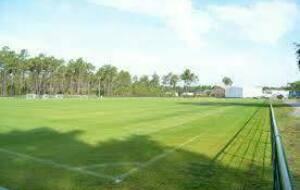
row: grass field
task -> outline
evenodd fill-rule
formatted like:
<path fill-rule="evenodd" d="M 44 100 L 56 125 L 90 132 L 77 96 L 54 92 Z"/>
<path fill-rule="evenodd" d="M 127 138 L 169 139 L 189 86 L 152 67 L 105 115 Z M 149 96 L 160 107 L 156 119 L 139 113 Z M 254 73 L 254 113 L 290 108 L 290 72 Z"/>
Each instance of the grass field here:
<path fill-rule="evenodd" d="M 108 189 L 153 190 L 230 189 L 272 189 L 272 173 L 270 159 L 269 113 L 267 105 L 260 100 L 188 99 L 148 98 L 109 98 L 102 101 L 70 99 L 66 100 L 40 100 L 0 99 L 0 186 L 10 189 L 29 189 L 33 190 L 48 189 Z"/>

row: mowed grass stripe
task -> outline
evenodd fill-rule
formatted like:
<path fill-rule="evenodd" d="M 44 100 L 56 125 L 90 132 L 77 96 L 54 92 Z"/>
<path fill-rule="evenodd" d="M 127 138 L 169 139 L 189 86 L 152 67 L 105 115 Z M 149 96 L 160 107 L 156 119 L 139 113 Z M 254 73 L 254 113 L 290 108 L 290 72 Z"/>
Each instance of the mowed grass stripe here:
<path fill-rule="evenodd" d="M 229 107 L 221 110 L 220 110 L 216 108 L 209 108 L 204 111 L 200 110 L 185 112 L 184 113 L 180 112 L 176 114 L 171 114 L 170 116 L 166 117 L 160 117 L 154 120 L 154 119 L 143 121 L 140 123 L 129 125 L 128 128 L 140 129 L 140 125 L 141 126 L 145 124 L 145 121 L 149 127 L 148 128 L 139 130 L 145 132 L 141 134 L 149 134 L 160 133 L 160 135 L 163 131 L 165 133 L 169 133 L 171 129 L 172 131 L 177 129 L 177 127 L 190 126 L 195 122 L 199 122 L 202 118 L 211 116 L 212 115 L 217 114 L 221 114 L 227 110 L 231 108 Z"/>
<path fill-rule="evenodd" d="M 245 116 L 237 118 L 232 119 L 232 111 L 234 111 L 234 108 L 228 107 L 221 109 L 225 111 L 220 110 L 213 115 L 196 120 L 188 125 L 190 127 L 182 127 L 175 129 L 171 134 L 168 130 L 165 135 L 165 133 L 159 134 L 162 140 L 165 139 L 174 139 L 175 143 L 179 139 L 183 139 L 188 138 L 194 135 L 199 133 L 200 137 L 199 140 L 188 146 L 188 149 L 197 152 L 203 153 L 209 156 L 214 156 L 228 140 L 246 121 L 249 117 L 247 114 L 252 115 L 255 110 L 247 110 L 247 113 Z M 239 110 L 243 113 L 243 107 Z M 218 133 L 213 133 L 218 130 Z M 222 120 L 222 123 L 218 122 Z M 228 126 L 225 129 L 224 126 Z M 180 138 L 177 137 L 180 136 Z"/>

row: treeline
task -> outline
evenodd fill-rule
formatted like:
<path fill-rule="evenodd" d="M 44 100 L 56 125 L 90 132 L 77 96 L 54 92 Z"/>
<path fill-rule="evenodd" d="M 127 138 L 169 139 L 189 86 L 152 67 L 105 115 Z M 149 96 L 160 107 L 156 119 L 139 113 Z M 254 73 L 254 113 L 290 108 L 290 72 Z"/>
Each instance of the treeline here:
<path fill-rule="evenodd" d="M 17 52 L 6 46 L 1 48 L 0 53 L 0 77 L 1 81 L 0 88 L 1 96 L 12 96 L 28 94 L 35 94 L 39 95 L 46 94 L 52 95 L 57 94 L 84 95 L 126 96 L 173 96 L 179 93 L 201 90 L 211 89 L 211 86 L 195 86 L 191 87 L 191 84 L 198 81 L 198 77 L 191 70 L 187 69 L 180 74 L 168 73 L 167 75 L 161 76 L 155 73 L 151 76 L 143 75 L 139 77 L 131 75 L 128 71 L 120 70 L 112 65 L 104 65 L 97 69 L 93 64 L 88 62 L 81 58 L 66 61 L 55 57 L 42 54 L 33 57 L 28 55 L 28 51 L 24 49 Z M 177 85 L 181 80 L 184 85 Z"/>

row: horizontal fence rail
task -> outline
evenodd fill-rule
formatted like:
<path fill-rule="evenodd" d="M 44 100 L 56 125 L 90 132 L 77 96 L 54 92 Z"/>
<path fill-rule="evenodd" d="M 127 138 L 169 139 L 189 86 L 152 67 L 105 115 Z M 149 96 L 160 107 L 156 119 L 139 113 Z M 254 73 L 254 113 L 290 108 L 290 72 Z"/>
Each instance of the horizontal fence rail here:
<path fill-rule="evenodd" d="M 280 133 L 277 127 L 275 116 L 272 104 L 270 104 L 270 109 L 271 129 L 271 135 L 272 151 L 272 155 L 273 175 L 273 189 L 276 190 L 294 190 L 293 186 L 292 181 L 287 162 L 283 144 L 282 143 Z"/>

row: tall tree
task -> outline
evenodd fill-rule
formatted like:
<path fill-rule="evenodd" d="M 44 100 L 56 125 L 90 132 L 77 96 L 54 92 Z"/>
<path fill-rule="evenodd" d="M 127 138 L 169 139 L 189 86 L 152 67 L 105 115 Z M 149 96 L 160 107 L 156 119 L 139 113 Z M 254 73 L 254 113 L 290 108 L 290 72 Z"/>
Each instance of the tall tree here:
<path fill-rule="evenodd" d="M 46 57 L 45 62 L 46 65 L 47 63 L 47 69 L 46 67 L 47 71 L 46 69 L 48 75 L 49 83 L 49 94 L 53 94 L 54 92 L 54 78 L 53 78 L 55 73 L 61 66 L 64 62 L 64 60 L 58 59 L 54 58 L 56 57 L 51 56 L 50 57 Z"/>
<path fill-rule="evenodd" d="M 7 94 L 7 72 L 6 68 L 8 60 L 8 56 L 7 56 L 9 49 L 10 51 L 9 47 L 5 46 L 3 48 L 2 46 L 0 53 L 1 75 L 1 79 L 2 83 L 1 84 L 2 92 L 2 96 L 6 96 Z"/>
<path fill-rule="evenodd" d="M 230 79 L 232 78 L 226 77 L 225 76 L 222 80 L 223 83 L 227 86 L 231 86 L 233 83 L 234 82 Z"/>
<path fill-rule="evenodd" d="M 40 54 L 36 57 L 32 57 L 34 58 L 29 59 L 29 62 L 28 67 L 30 71 L 32 74 L 32 83 L 34 87 L 31 87 L 34 89 L 35 93 L 39 95 L 42 91 L 41 86 L 43 77 L 42 76 L 46 69 L 45 61 L 46 57 L 44 54 Z"/>
<path fill-rule="evenodd" d="M 99 68 L 98 73 L 99 76 L 101 76 L 101 80 L 104 85 L 104 94 L 109 95 L 107 96 L 112 96 L 113 94 L 113 86 L 118 72 L 116 67 L 111 65 L 103 65 L 103 66 Z"/>
<path fill-rule="evenodd" d="M 5 74 L 5 70 L 4 63 L 0 61 L 0 71 L 1 87 L 1 94 L 2 96 L 6 96 L 6 83 Z"/>
<path fill-rule="evenodd" d="M 172 75 L 171 71 L 169 74 L 168 72 L 168 74 L 163 76 L 162 78 L 162 82 L 163 86 L 167 86 L 166 87 L 170 85 L 170 82 Z"/>
<path fill-rule="evenodd" d="M 91 90 L 92 82 L 93 82 L 95 75 L 94 77 L 95 66 L 90 63 L 86 63 L 85 68 L 86 66 L 85 72 L 86 70 L 85 74 L 86 88 L 86 92 L 89 96 Z"/>
<path fill-rule="evenodd" d="M 19 90 L 19 94 L 25 94 L 27 93 L 27 89 L 26 76 L 28 69 L 28 56 L 29 58 L 28 51 L 26 49 L 22 49 L 20 52 L 19 57 L 20 64 L 19 67 L 20 71 L 20 75 L 21 75 L 19 79 L 20 80 L 19 85 L 20 83 Z"/>
<path fill-rule="evenodd" d="M 150 87 L 150 81 L 148 76 L 146 75 L 142 75 L 139 80 L 139 83 L 143 85 L 148 87 L 149 85 Z"/>
<path fill-rule="evenodd" d="M 126 71 L 121 70 L 117 75 L 115 82 L 114 90 L 114 94 L 121 96 L 130 95 L 131 95 L 131 87 L 132 81 L 130 73 Z"/>
<path fill-rule="evenodd" d="M 176 92 L 176 88 L 178 81 L 179 83 L 180 77 L 178 75 L 174 74 L 171 72 L 169 73 L 168 74 L 163 76 L 162 78 L 162 82 L 165 87 L 171 87 L 174 92 Z"/>
<path fill-rule="evenodd" d="M 152 76 L 150 83 L 151 87 L 156 87 L 154 88 L 159 87 L 160 83 L 160 78 L 158 74 L 154 73 Z"/>
<path fill-rule="evenodd" d="M 9 48 L 6 52 L 6 56 L 5 65 L 6 63 L 5 69 L 7 74 L 8 74 L 10 82 L 9 87 L 10 96 L 14 96 L 16 91 L 15 80 L 17 73 L 18 75 L 20 64 L 19 54 L 12 50 L 9 50 Z"/>
<path fill-rule="evenodd" d="M 74 92 L 77 94 L 81 94 L 83 93 L 84 85 L 86 82 L 88 78 L 87 76 L 95 69 L 93 65 L 83 60 L 83 58 L 79 58 L 75 60 L 70 60 L 67 66 L 68 66 L 68 73 L 70 78 L 70 83 L 72 90 L 73 94 Z"/>
<path fill-rule="evenodd" d="M 189 86 L 190 88 L 191 83 L 196 82 L 198 79 L 197 75 L 193 73 L 190 69 L 186 69 L 181 75 L 181 79 L 184 81 L 185 87 L 185 92 L 188 92 L 189 90 Z"/>
<path fill-rule="evenodd" d="M 174 92 L 176 92 L 177 83 L 178 83 L 180 79 L 178 75 L 174 74 L 172 74 L 170 78 L 170 84 L 173 88 Z"/>
<path fill-rule="evenodd" d="M 60 94 L 62 94 L 66 93 L 66 92 L 68 88 L 67 83 L 68 69 L 66 65 L 64 65 L 64 61 L 57 69 L 54 74 L 55 81 L 57 85 L 56 86 L 57 90 L 56 92 Z"/>

